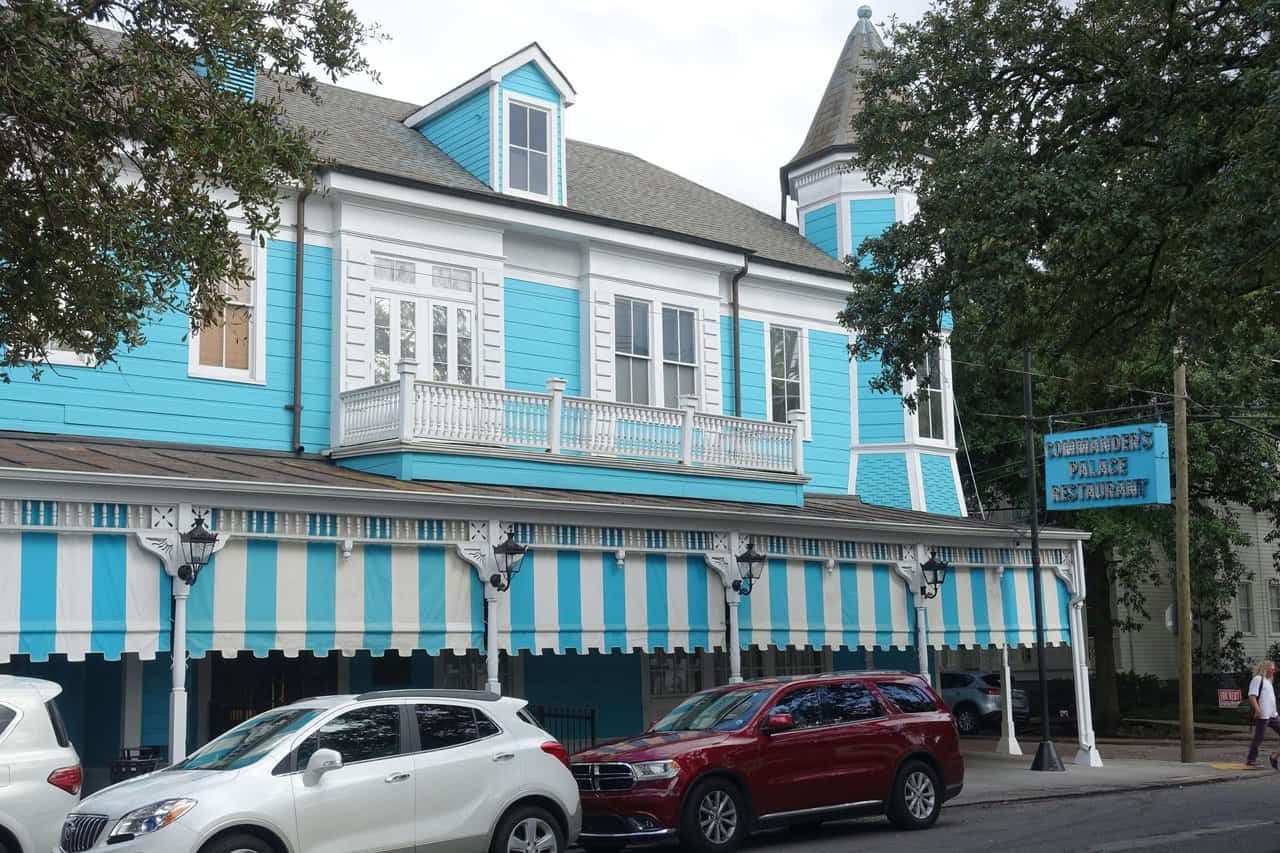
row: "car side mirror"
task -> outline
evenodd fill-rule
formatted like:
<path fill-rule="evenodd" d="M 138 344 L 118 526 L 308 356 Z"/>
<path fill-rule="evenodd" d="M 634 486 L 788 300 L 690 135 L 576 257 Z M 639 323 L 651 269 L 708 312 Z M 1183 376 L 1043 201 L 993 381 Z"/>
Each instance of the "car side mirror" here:
<path fill-rule="evenodd" d="M 339 769 L 343 766 L 341 754 L 335 750 L 324 748 L 316 750 L 309 759 L 304 771 L 304 783 L 308 785 L 317 784 L 326 773 Z"/>
<path fill-rule="evenodd" d="M 771 713 L 767 719 L 765 727 L 765 732 L 769 734 L 784 732 L 795 728 L 795 721 L 793 716 L 789 713 Z"/>

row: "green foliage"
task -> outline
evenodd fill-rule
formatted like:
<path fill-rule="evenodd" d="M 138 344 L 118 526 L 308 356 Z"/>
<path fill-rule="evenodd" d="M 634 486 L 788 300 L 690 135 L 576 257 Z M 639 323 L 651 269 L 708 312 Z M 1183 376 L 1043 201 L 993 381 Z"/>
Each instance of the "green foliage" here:
<path fill-rule="evenodd" d="M 967 485 L 991 506 L 1025 506 L 1021 351 L 1032 351 L 1037 411 L 1064 415 L 1036 427 L 1062 430 L 1170 417 L 1175 344 L 1185 342 L 1192 421 L 1190 431 L 1193 597 L 1200 628 L 1197 655 L 1202 669 L 1235 669 L 1241 662 L 1239 640 L 1224 633 L 1238 584 L 1248 573 L 1234 549 L 1248 542 L 1235 518 L 1243 506 L 1277 517 L 1280 418 L 1280 134 L 1280 3 L 1275 0 L 1174 0 L 1165 4 L 1139 0 L 938 0 L 918 23 L 891 27 L 880 65 L 863 79 L 866 108 L 853 122 L 860 141 L 853 163 L 888 188 L 915 187 L 920 214 L 863 243 L 850 266 L 853 284 L 842 322 L 859 332 L 854 354 L 882 358 L 881 388 L 898 388 L 938 339 L 943 310 L 952 312 L 955 388 L 976 474 Z M 1121 627 L 1134 628 L 1148 617 L 1142 587 L 1166 581 L 1173 548 L 1173 512 L 1168 506 L 1057 514 L 1052 521 L 1093 531 L 1087 563 L 1104 571 L 1090 580 L 1090 596 L 1117 594 Z M 1110 414 L 1072 416 L 1068 413 L 1133 406 Z"/>
<path fill-rule="evenodd" d="M 188 311 L 195 329 L 217 316 L 224 302 L 223 283 L 232 286 L 248 278 L 228 216 L 242 217 L 256 240 L 278 225 L 281 188 L 307 183 L 317 164 L 307 135 L 284 122 L 278 95 L 284 86 L 314 92 L 313 66 L 330 77 L 369 70 L 360 48 L 377 33 L 359 21 L 344 0 L 22 0 L 0 4 L 0 115 L 7 117 L 0 125 L 0 378 L 8 380 L 8 368 L 43 363 L 52 340 L 109 363 L 120 349 L 143 344 L 145 322 L 166 310 Z M 267 71 L 254 102 L 221 87 L 232 65 Z"/>

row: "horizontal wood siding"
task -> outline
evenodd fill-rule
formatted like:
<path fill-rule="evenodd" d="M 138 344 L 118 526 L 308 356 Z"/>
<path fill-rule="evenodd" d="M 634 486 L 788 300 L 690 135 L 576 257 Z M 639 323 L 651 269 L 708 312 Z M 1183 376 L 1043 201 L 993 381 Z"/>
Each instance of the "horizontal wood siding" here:
<path fill-rule="evenodd" d="M 146 327 L 147 344 L 121 355 L 116 363 L 99 368 L 48 366 L 39 382 L 20 371 L 11 371 L 13 381 L 3 389 L 6 405 L 0 408 L 0 429 L 113 437 L 282 450 L 291 449 L 291 413 L 284 408 L 292 401 L 294 274 L 294 243 L 272 240 L 267 243 L 266 286 L 266 381 L 264 385 L 188 377 L 188 321 L 185 314 L 169 311 Z M 331 249 L 308 245 L 304 274 L 306 295 L 303 316 L 303 393 L 302 442 L 309 452 L 328 447 L 330 406 L 331 298 Z"/>
<path fill-rule="evenodd" d="M 812 478 L 808 487 L 810 491 L 847 493 L 850 455 L 850 365 L 846 336 L 811 329 L 808 333 L 809 347 L 809 363 L 811 440 L 805 443 L 805 473 Z"/>
<path fill-rule="evenodd" d="M 804 236 L 821 250 L 834 257 L 838 256 L 837 222 L 836 205 L 833 203 L 820 208 L 806 212 L 804 219 Z"/>
<path fill-rule="evenodd" d="M 486 88 L 454 105 L 422 126 L 421 133 L 464 168 L 486 184 L 490 183 L 490 88 Z"/>
<path fill-rule="evenodd" d="M 504 282 L 505 311 L 506 389 L 546 392 L 546 379 L 557 376 L 567 380 L 566 395 L 581 396 L 581 338 L 579 293 L 573 289 L 508 278 Z"/>

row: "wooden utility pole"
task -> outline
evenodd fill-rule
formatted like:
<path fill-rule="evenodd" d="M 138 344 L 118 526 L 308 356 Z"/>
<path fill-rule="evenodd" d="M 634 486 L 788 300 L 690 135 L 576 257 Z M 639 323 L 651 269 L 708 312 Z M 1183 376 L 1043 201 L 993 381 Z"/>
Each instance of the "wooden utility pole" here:
<path fill-rule="evenodd" d="M 1175 503 L 1176 525 L 1176 543 L 1177 623 L 1181 760 L 1186 763 L 1195 762 L 1194 725 L 1192 679 L 1192 627 L 1189 540 L 1189 465 L 1187 443 L 1187 403 L 1185 358 L 1181 342 L 1175 350 L 1176 362 L 1174 377 L 1176 484 Z"/>

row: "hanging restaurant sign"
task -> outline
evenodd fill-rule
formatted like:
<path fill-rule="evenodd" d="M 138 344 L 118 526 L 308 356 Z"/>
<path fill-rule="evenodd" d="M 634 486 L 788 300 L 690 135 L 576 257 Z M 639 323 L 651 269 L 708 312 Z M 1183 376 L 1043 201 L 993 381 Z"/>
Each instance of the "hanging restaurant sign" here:
<path fill-rule="evenodd" d="M 1052 433 L 1044 437 L 1046 504 L 1048 510 L 1070 510 L 1151 504 L 1167 504 L 1171 502 L 1171 492 L 1167 425 L 1163 424 L 1139 424 L 1065 433 Z"/>

